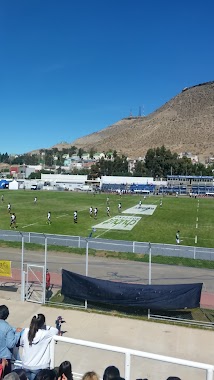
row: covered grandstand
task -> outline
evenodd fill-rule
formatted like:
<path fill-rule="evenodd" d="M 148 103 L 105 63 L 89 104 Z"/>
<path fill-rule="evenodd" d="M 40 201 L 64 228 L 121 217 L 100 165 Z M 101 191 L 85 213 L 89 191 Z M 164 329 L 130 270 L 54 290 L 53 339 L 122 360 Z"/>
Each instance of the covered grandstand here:
<path fill-rule="evenodd" d="M 152 177 L 129 177 L 109 176 L 103 176 L 101 179 L 100 187 L 102 192 L 112 192 L 133 193 L 148 193 L 146 194 L 154 193 L 156 186 Z"/>

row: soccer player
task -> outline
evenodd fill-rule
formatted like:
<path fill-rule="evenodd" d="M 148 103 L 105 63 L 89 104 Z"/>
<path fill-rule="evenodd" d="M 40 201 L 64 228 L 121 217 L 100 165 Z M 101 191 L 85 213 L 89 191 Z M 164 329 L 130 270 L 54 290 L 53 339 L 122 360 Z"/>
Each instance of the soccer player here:
<path fill-rule="evenodd" d="M 160 201 L 160 206 L 161 208 L 163 203 L 162 202 L 162 198 Z"/>
<path fill-rule="evenodd" d="M 11 227 L 16 228 L 17 228 L 16 225 L 16 217 L 15 213 L 12 213 L 10 219 L 10 228 L 13 228 Z"/>
<path fill-rule="evenodd" d="M 106 202 L 107 205 L 109 205 L 109 197 L 107 197 Z"/>
<path fill-rule="evenodd" d="M 8 213 L 12 212 L 11 211 L 11 204 L 9 202 L 7 208 L 8 209 Z"/>
<path fill-rule="evenodd" d="M 118 205 L 118 212 L 121 213 L 122 208 L 122 204 L 120 202 Z"/>
<path fill-rule="evenodd" d="M 176 234 L 176 244 L 180 244 L 180 231 L 178 230 Z"/>
<path fill-rule="evenodd" d="M 142 205 L 142 201 L 140 199 L 139 203 L 139 207 L 140 209 Z"/>
<path fill-rule="evenodd" d="M 47 216 L 47 224 L 49 224 L 50 226 L 51 222 L 51 213 L 52 212 L 48 211 Z"/>
<path fill-rule="evenodd" d="M 111 207 L 107 206 L 107 216 L 110 217 L 110 208 Z"/>
<path fill-rule="evenodd" d="M 96 206 L 94 209 L 94 217 L 96 220 L 98 212 L 98 208 Z"/>
<path fill-rule="evenodd" d="M 35 197 L 34 200 L 34 204 L 37 204 L 37 197 Z"/>
<path fill-rule="evenodd" d="M 93 214 L 93 208 L 91 206 L 89 209 L 89 214 L 91 218 Z"/>
<path fill-rule="evenodd" d="M 77 216 L 77 211 L 74 211 L 73 217 L 74 219 L 74 223 L 77 223 L 77 219 L 78 215 Z"/>
<path fill-rule="evenodd" d="M 1 198 L 1 202 L 4 203 L 4 195 L 2 193 Z"/>

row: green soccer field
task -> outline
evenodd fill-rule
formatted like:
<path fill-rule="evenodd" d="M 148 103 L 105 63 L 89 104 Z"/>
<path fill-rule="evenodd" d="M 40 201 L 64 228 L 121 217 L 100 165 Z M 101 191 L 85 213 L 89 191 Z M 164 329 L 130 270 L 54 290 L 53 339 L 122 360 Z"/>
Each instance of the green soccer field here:
<path fill-rule="evenodd" d="M 180 232 L 181 244 L 186 245 L 194 245 L 206 247 L 214 247 L 214 236 L 213 232 L 214 222 L 214 199 L 196 199 L 185 197 L 164 197 L 162 207 L 160 207 L 160 197 L 155 196 L 151 196 L 144 199 L 142 195 L 122 195 L 121 199 L 119 195 L 109 194 L 111 218 L 118 215 L 118 203 L 122 202 L 122 212 L 137 205 L 141 199 L 143 208 L 147 205 L 156 205 L 157 207 L 152 215 L 135 215 L 141 218 L 132 230 L 113 230 L 108 227 L 102 229 L 97 228 L 93 235 L 94 238 L 99 237 L 106 239 L 113 239 L 162 243 L 175 244 L 175 235 L 178 229 Z M 106 194 L 79 193 L 69 192 L 35 191 L 24 191 L 0 190 L 0 229 L 10 229 L 10 215 L 7 210 L 7 205 L 10 201 L 12 207 L 11 211 L 16 213 L 17 221 L 17 231 L 33 232 L 58 234 L 87 237 L 92 230 L 93 226 L 105 221 L 109 220 L 106 213 Z M 89 215 L 89 207 L 98 207 L 98 215 L 96 220 Z M 78 210 L 78 222 L 76 225 L 73 220 L 73 211 Z M 49 210 L 51 213 L 51 225 L 47 225 L 47 214 Z M 37 204 L 33 204 L 35 195 L 38 199 Z M 1 200 L 2 193 L 4 196 L 4 204 Z"/>

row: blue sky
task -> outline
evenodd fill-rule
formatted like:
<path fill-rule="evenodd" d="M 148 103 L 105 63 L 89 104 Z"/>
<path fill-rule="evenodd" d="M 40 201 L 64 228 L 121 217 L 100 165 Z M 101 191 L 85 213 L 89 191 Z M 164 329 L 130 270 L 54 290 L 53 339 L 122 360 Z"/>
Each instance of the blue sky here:
<path fill-rule="evenodd" d="M 213 20 L 214 8 L 214 1 L 182 0 L 177 1 L 167 0 L 1 0 L 0 7 L 0 153 L 25 153 L 34 149 L 48 148 L 62 141 L 70 143 L 77 138 L 100 130 L 132 114 L 137 116 L 141 106 L 141 113 L 147 115 L 178 94 L 184 87 L 214 80 L 214 24 Z"/>

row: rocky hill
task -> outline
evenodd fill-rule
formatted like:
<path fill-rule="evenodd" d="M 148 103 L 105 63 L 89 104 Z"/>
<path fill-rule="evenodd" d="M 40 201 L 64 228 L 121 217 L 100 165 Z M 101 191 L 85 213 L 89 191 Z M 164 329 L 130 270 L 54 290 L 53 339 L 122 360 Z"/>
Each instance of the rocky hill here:
<path fill-rule="evenodd" d="M 95 133 L 80 138 L 70 143 L 69 146 L 74 145 L 79 148 L 83 148 L 88 151 L 92 148 L 96 147 L 96 151 L 105 151 L 114 150 L 127 156 L 132 158 L 136 158 L 145 154 L 149 148 L 153 148 L 159 146 L 164 145 L 173 152 L 190 152 L 194 154 L 200 155 L 201 159 L 208 156 L 214 156 L 214 81 L 183 89 L 183 91 L 154 112 L 145 117 L 132 117 L 123 119 L 112 125 Z M 57 144 L 55 147 L 61 148 L 66 146 L 66 144 L 61 145 Z"/>

